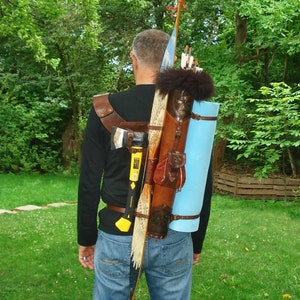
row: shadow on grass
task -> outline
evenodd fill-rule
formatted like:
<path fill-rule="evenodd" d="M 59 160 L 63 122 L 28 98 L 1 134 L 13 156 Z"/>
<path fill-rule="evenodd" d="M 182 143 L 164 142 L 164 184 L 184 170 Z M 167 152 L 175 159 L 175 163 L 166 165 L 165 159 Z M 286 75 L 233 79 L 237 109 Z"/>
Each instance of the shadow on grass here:
<path fill-rule="evenodd" d="M 254 201 L 236 200 L 215 195 L 212 204 L 211 216 L 200 264 L 193 267 L 193 275 L 192 300 L 205 299 L 280 299 L 291 296 L 295 300 L 300 294 L 300 263 L 299 256 L 300 242 L 299 238 L 300 230 L 300 204 L 268 201 Z M 0 280 L 1 284 L 0 298 L 5 300 L 42 299 L 92 299 L 93 271 L 82 269 L 77 260 L 76 225 L 76 206 L 64 206 L 66 207 L 43 209 L 37 211 L 0 215 L 0 242 L 1 246 L 0 259 Z M 146 283 L 142 276 L 137 295 L 137 299 L 149 300 Z"/>

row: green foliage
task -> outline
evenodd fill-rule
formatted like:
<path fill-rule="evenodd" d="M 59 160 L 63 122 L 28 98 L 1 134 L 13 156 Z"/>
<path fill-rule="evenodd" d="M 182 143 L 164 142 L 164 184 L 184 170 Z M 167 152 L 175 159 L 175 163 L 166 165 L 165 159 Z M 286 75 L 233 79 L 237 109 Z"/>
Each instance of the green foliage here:
<path fill-rule="evenodd" d="M 30 170 L 51 170 L 61 168 L 62 156 L 64 152 L 61 148 L 62 144 L 61 138 L 69 123 L 73 121 L 72 132 L 69 136 L 74 140 L 67 141 L 67 145 L 74 144 L 74 153 L 68 153 L 70 159 L 76 159 L 81 147 L 80 143 L 82 132 L 79 127 L 79 120 L 84 119 L 90 107 L 92 95 L 98 93 L 101 85 L 105 91 L 106 86 L 101 83 L 100 71 L 103 64 L 100 49 L 101 43 L 99 36 L 101 29 L 97 12 L 98 1 L 66 1 L 56 2 L 45 0 L 38 1 L 9 1 L 1 2 L 0 11 L 1 22 L 0 31 L 0 67 L 2 72 L 0 86 L 0 106 L 5 105 L 22 104 L 25 110 L 34 111 L 35 116 L 28 114 L 28 119 L 22 121 L 32 123 L 34 117 L 37 124 L 47 124 L 47 128 L 40 126 L 42 133 L 28 130 L 33 136 L 19 138 L 24 144 L 22 151 L 27 147 L 23 160 L 26 158 L 26 166 L 19 168 L 21 155 L 4 154 L 10 157 L 5 166 L 5 171 L 16 172 Z M 16 145 L 10 152 L 16 153 L 20 145 Z M 6 132 L 8 128 L 3 128 L 1 123 L 0 128 L 2 132 Z M 48 102 L 50 109 L 41 106 Z M 14 122 L 15 118 L 10 118 L 10 122 Z M 16 128 L 20 127 L 17 121 Z M 21 134 L 20 130 L 14 133 Z M 45 117 L 47 113 L 52 115 Z M 29 125 L 23 127 L 26 130 Z M 62 109 L 62 98 L 64 109 Z M 49 110 L 43 112 L 45 108 Z"/>
<path fill-rule="evenodd" d="M 251 36 L 251 42 L 252 44 L 260 47 L 260 49 L 273 48 L 277 48 L 291 55 L 299 52 L 300 48 L 299 29 L 299 17 L 300 5 L 298 0 L 283 1 L 271 0 L 263 0 L 259 1 L 255 0 L 249 1 L 242 1 L 239 11 L 242 16 L 247 17 L 249 24 L 249 32 Z"/>
<path fill-rule="evenodd" d="M 233 137 L 230 141 L 230 147 L 235 150 L 239 150 L 240 153 L 237 158 L 244 157 L 254 162 L 257 170 L 256 175 L 260 177 L 265 177 L 279 169 L 281 160 L 285 154 L 290 153 L 294 150 L 299 150 L 300 142 L 300 120 L 299 116 L 300 104 L 300 90 L 292 91 L 292 88 L 284 83 L 272 83 L 270 88 L 263 86 L 260 90 L 262 97 L 257 99 L 251 98 L 249 102 L 255 104 L 253 113 L 248 113 L 247 117 L 252 124 L 252 128 L 247 132 L 236 129 L 233 133 Z M 289 155 L 290 164 L 293 165 L 292 157 Z"/>
<path fill-rule="evenodd" d="M 58 99 L 54 99 L 50 98 L 41 103 L 33 99 L 31 104 L 28 106 L 24 104 L 6 103 L 0 106 L 0 162 L 1 168 L 0 172 L 12 172 L 16 173 L 25 172 L 55 172 L 60 164 L 60 152 L 61 138 L 59 134 L 59 128 L 61 128 L 61 112 L 64 108 L 62 103 L 58 105 Z"/>
<path fill-rule="evenodd" d="M 174 12 L 166 10 L 166 6 L 173 6 L 175 1 L 121 0 L 63 1 L 41 0 L 36 1 L 20 0 L 3 0 L 0 4 L 0 111 L 7 111 L 1 105 L 24 105 L 23 110 L 40 110 L 31 102 L 44 103 L 50 99 L 55 107 L 59 107 L 62 98 L 66 107 L 48 118 L 48 124 L 56 133 L 41 131 L 49 137 L 38 135 L 39 142 L 36 146 L 40 156 L 46 156 L 37 163 L 36 155 L 26 155 L 26 162 L 33 167 L 46 164 L 54 165 L 63 161 L 65 167 L 80 159 L 82 135 L 91 103 L 91 98 L 94 94 L 117 91 L 131 87 L 134 83 L 129 57 L 133 37 L 144 28 L 160 28 L 171 34 L 175 18 Z M 291 86 L 299 83 L 300 46 L 300 4 L 298 0 L 285 1 L 267 0 L 235 1 L 213 0 L 207 1 L 187 0 L 187 9 L 182 10 L 177 47 L 178 58 L 187 44 L 193 47 L 193 55 L 199 59 L 199 66 L 211 73 L 216 86 L 216 95 L 212 100 L 221 103 L 217 131 L 217 139 L 232 139 L 232 133 L 238 131 L 247 137 L 255 119 L 246 117 L 253 111 L 256 104 L 244 99 L 259 98 L 257 91 L 261 86 L 269 86 L 269 82 L 285 82 Z M 236 39 L 240 30 L 236 20 L 238 14 L 245 22 L 245 40 L 238 43 Z M 20 154 L 14 163 L 10 158 L 4 169 L 13 173 L 18 169 Z M 51 151 L 43 151 L 47 138 L 53 138 Z M 64 150 L 58 141 L 65 131 L 69 139 L 63 143 Z M 0 132 L 7 132 L 6 125 L 0 124 Z M 20 128 L 17 119 L 11 118 L 9 122 L 16 122 L 15 128 Z M 232 149 L 226 149 L 226 154 L 232 155 Z M 24 138 L 14 138 L 20 144 Z M 44 115 L 40 111 L 35 117 Z M 46 123 L 42 116 L 40 123 Z M 35 159 L 30 163 L 29 158 Z M 23 169 L 30 170 L 29 166 Z"/>
<path fill-rule="evenodd" d="M 243 48 L 246 61 L 249 57 L 262 67 L 256 69 L 257 74 L 260 79 L 260 86 L 264 85 L 268 86 L 270 82 L 278 82 L 283 80 L 288 84 L 299 83 L 299 72 L 294 72 L 290 67 L 292 66 L 288 62 L 292 60 L 295 55 L 299 55 L 300 47 L 300 37 L 299 33 L 300 27 L 300 2 L 297 0 L 288 1 L 266 0 L 242 1 L 238 9 L 241 16 L 245 18 L 247 23 L 247 41 Z"/>

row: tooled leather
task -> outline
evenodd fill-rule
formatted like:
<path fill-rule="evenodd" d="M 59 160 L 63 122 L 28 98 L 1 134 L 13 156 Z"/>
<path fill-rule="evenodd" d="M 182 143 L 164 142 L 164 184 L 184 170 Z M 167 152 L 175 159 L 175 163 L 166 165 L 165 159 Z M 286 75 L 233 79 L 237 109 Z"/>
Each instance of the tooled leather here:
<path fill-rule="evenodd" d="M 101 119 L 102 123 L 109 132 L 111 132 L 113 126 L 119 127 L 125 129 L 129 129 L 134 131 L 143 132 L 148 132 L 148 122 L 128 122 L 123 119 L 114 109 L 110 103 L 108 98 L 109 92 L 104 94 L 100 94 L 93 97 L 93 105 L 97 116 Z"/>
<path fill-rule="evenodd" d="M 108 97 L 109 93 L 105 93 L 107 94 L 95 95 L 93 98 L 93 104 L 95 111 L 97 115 L 101 120 L 103 124 L 109 132 L 111 132 L 113 126 L 117 126 L 124 120 L 113 108 L 109 102 Z"/>

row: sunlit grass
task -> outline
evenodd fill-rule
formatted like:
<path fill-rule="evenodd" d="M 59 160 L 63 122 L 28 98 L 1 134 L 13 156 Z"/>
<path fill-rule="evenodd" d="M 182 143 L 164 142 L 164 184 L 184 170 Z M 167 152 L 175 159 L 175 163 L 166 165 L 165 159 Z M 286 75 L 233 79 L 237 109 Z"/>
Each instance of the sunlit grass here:
<path fill-rule="evenodd" d="M 300 203 L 290 203 L 266 201 L 233 200 L 227 197 L 215 197 L 213 202 L 211 218 L 200 264 L 194 268 L 194 290 L 195 299 L 282 299 L 284 294 L 290 295 L 295 299 L 299 299 L 300 295 Z"/>
<path fill-rule="evenodd" d="M 193 267 L 193 275 L 192 300 L 221 299 L 235 300 L 270 299 L 300 299 L 300 202 L 251 201 L 233 199 L 229 197 L 214 195 L 210 221 L 200 263 Z M 93 284 L 93 272 L 83 269 L 77 261 L 76 222 L 76 205 L 57 208 L 47 208 L 36 211 L 0 215 L 0 299 L 10 300 L 37 299 L 76 299 L 91 299 Z M 27 199 L 39 198 L 41 205 L 55 202 L 57 192 L 68 196 L 67 200 L 62 197 L 57 201 L 69 201 L 77 194 L 77 179 L 73 178 L 68 184 L 63 180 L 49 185 L 46 193 L 45 184 L 36 184 L 34 188 L 25 188 L 27 184 L 23 183 L 23 191 L 27 190 Z M 144 278 L 142 276 L 137 294 L 137 300 L 150 300 Z M 9 194 L 14 192 L 16 182 L 6 189 L 7 199 L 13 199 Z M 10 203 L 5 209 L 29 203 Z M 63 191 L 67 185 L 68 194 Z M 23 179 L 30 184 L 31 180 Z"/>
<path fill-rule="evenodd" d="M 75 206 L 68 206 L 57 208 L 51 208 L 37 211 L 3 215 L 0 216 L 0 242 L 1 246 L 0 259 L 1 263 L 0 268 L 0 280 L 1 284 L 0 295 L 0 299 L 87 299 L 91 293 L 91 285 L 93 278 L 93 274 L 80 267 L 77 261 L 77 248 L 75 231 L 76 227 L 76 213 Z"/>
<path fill-rule="evenodd" d="M 76 177 L 60 175 L 24 175 L 0 174 L 0 209 L 13 209 L 16 207 L 31 204 L 40 206 L 55 202 L 71 202 L 77 200 L 77 190 L 78 178 Z"/>

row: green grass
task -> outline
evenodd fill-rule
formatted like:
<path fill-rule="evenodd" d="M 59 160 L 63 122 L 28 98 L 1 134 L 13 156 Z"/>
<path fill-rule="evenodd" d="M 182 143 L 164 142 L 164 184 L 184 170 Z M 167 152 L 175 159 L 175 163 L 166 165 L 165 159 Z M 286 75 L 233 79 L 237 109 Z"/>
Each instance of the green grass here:
<path fill-rule="evenodd" d="M 71 202 L 77 200 L 77 192 L 78 178 L 76 177 L 60 175 L 24 175 L 0 174 L 0 209 L 12 209 L 16 207 L 29 204 L 36 205 L 43 205 L 55 202 Z"/>
<path fill-rule="evenodd" d="M 200 265 L 194 268 L 194 299 L 239 299 L 244 300 L 249 299 L 282 299 L 283 295 L 288 294 L 295 299 L 300 299 L 300 208 L 299 203 L 294 203 L 236 200 L 224 197 L 215 197 L 213 203 L 209 226 Z"/>
<path fill-rule="evenodd" d="M 229 197 L 214 195 L 210 221 L 200 263 L 193 267 L 193 275 L 192 300 L 220 299 L 233 300 L 264 299 L 275 300 L 290 296 L 293 300 L 300 299 L 300 202 L 252 201 L 233 199 Z M 91 299 L 93 283 L 93 272 L 82 268 L 77 261 L 76 222 L 76 205 L 57 208 L 49 208 L 36 211 L 0 215 L 0 299 L 10 300 L 37 299 L 70 299 L 74 300 Z M 76 197 L 77 187 L 77 178 L 67 179 L 67 185 L 62 177 L 46 177 L 16 176 L 22 180 L 22 185 L 15 180 L 5 191 L 6 199 L 13 199 L 16 185 L 21 186 L 24 194 L 29 199 L 39 199 L 39 205 L 56 202 L 57 194 L 68 185 L 68 199 L 61 198 L 57 201 L 72 201 Z M 141 278 L 136 300 L 150 300 L 144 277 Z M 10 208 L 29 203 L 13 203 L 5 202 Z M 1 188 L 5 186 L 2 181 L 7 176 L 1 175 Z M 43 183 L 33 185 L 38 180 Z M 4 193 L 1 192 L 1 204 Z M 47 182 L 52 182 L 47 188 Z"/>

